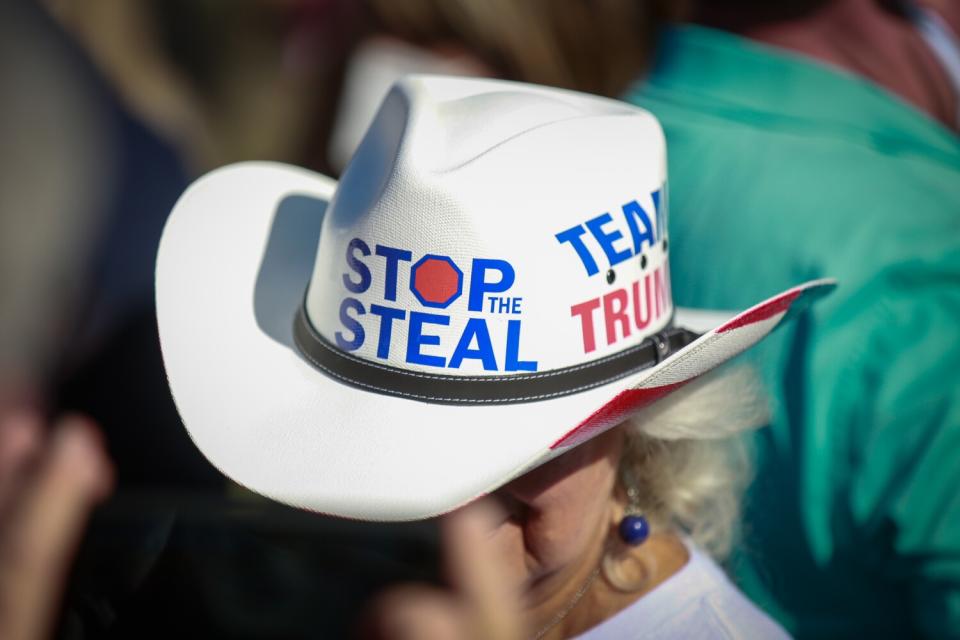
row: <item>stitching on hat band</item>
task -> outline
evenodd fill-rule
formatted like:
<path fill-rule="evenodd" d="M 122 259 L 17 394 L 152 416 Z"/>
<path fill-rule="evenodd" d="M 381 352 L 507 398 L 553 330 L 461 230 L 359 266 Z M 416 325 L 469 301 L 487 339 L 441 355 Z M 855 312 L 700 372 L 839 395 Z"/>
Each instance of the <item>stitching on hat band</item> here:
<path fill-rule="evenodd" d="M 440 404 L 468 405 L 481 404 L 505 404 L 529 402 L 574 394 L 612 382 L 656 365 L 670 354 L 686 346 L 698 338 L 699 334 L 680 328 L 669 328 L 639 344 L 612 355 L 585 363 L 546 372 L 483 376 L 452 376 L 410 371 L 364 360 L 335 347 L 317 332 L 302 305 L 294 321 L 294 341 L 301 354 L 317 368 L 349 385 L 382 394 Z"/>

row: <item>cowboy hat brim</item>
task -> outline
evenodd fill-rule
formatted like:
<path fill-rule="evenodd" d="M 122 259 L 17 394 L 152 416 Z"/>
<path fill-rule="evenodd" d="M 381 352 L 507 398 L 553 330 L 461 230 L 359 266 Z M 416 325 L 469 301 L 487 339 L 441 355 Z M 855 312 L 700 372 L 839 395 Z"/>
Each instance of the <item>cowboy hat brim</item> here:
<path fill-rule="evenodd" d="M 804 308 L 810 299 L 834 286 L 831 280 L 819 280 L 785 291 L 732 318 L 653 367 L 588 391 L 546 401 L 465 408 L 388 396 L 345 385 L 312 366 L 293 345 L 292 326 L 313 268 L 321 220 L 337 186 L 334 179 L 286 165 L 256 162 L 220 168 L 195 182 L 181 197 L 168 219 L 159 248 L 156 272 L 157 317 L 163 358 L 173 397 L 191 438 L 212 464 L 237 483 L 279 502 L 332 515 L 369 520 L 414 520 L 444 513 L 491 491 L 515 477 L 612 426 L 630 414 L 738 354 L 764 337 L 789 313 Z"/>

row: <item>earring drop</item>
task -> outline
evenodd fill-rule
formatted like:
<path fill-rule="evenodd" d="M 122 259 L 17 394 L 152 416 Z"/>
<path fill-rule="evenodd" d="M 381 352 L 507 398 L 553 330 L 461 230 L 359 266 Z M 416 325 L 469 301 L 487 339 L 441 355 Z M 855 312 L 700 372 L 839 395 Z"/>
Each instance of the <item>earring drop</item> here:
<path fill-rule="evenodd" d="M 619 527 L 619 533 L 622 540 L 627 544 L 634 546 L 641 544 L 649 537 L 649 524 L 646 518 L 642 515 L 625 515 L 620 522 Z"/>
<path fill-rule="evenodd" d="M 640 557 L 644 554 L 630 552 L 629 547 L 635 547 L 642 544 L 649 537 L 650 531 L 649 521 L 643 514 L 640 505 L 639 492 L 629 476 L 624 472 L 622 484 L 626 489 L 627 503 L 618 527 L 619 540 L 628 547 L 615 543 L 609 546 L 603 557 L 601 564 L 602 575 L 607 583 L 615 589 L 624 593 L 635 593 L 647 586 L 652 570 L 652 559 Z"/>
<path fill-rule="evenodd" d="M 626 490 L 629 501 L 624 514 L 619 524 L 618 531 L 623 542 L 632 546 L 637 546 L 643 543 L 648 537 L 650 532 L 650 528 L 648 520 L 642 513 L 638 504 L 638 491 L 634 486 Z"/>

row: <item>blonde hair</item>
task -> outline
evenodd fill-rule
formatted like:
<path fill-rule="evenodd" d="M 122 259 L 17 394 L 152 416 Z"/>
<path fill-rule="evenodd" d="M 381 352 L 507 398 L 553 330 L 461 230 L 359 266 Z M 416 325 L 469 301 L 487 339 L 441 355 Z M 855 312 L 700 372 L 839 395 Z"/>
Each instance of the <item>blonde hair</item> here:
<path fill-rule="evenodd" d="M 642 410 L 625 422 L 626 444 L 621 463 L 621 473 L 637 488 L 639 505 L 654 528 L 674 530 L 689 535 L 699 546 L 719 560 L 728 555 L 739 533 L 742 494 L 752 477 L 751 454 L 743 432 L 765 425 L 770 419 L 765 395 L 752 368 L 744 366 L 717 370 L 688 384 L 664 399 Z"/>

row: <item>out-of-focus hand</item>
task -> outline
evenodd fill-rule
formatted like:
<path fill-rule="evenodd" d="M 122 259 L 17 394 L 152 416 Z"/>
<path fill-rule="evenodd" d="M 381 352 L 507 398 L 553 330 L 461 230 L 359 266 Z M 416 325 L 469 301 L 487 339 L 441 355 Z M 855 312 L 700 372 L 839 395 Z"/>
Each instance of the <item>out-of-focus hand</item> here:
<path fill-rule="evenodd" d="M 60 420 L 46 437 L 40 415 L 28 410 L 10 410 L 0 413 L 0 638 L 7 640 L 39 640 L 48 636 L 54 622 L 68 569 L 92 507 L 109 493 L 112 483 L 112 469 L 95 426 L 81 417 L 67 417 Z"/>
<path fill-rule="evenodd" d="M 446 590 L 420 585 L 406 585 L 392 589 L 380 598 L 373 608 L 375 636 L 392 640 L 424 640 L 455 639 L 478 640 L 519 640 L 526 637 L 520 616 L 519 597 L 508 586 L 508 573 L 486 536 L 495 526 L 495 510 L 483 500 L 444 517 L 441 522 L 445 567 L 452 589 Z"/>

